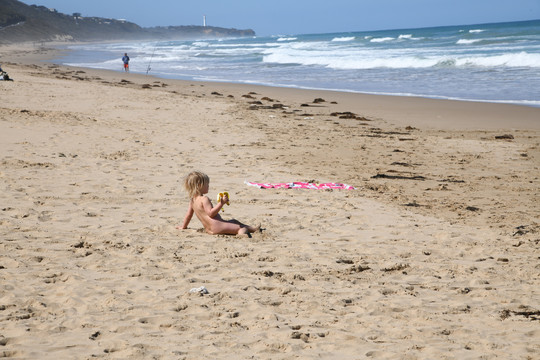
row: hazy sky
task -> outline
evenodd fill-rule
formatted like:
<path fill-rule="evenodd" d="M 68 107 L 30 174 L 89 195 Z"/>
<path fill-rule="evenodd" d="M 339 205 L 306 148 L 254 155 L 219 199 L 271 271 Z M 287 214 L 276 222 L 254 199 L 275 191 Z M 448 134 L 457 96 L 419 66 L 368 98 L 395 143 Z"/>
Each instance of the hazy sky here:
<path fill-rule="evenodd" d="M 34 4 L 54 8 L 63 13 L 70 14 L 78 12 L 87 17 L 95 16 L 128 20 L 144 27 L 175 25 L 202 25 L 203 14 L 207 16 L 207 25 L 243 29 L 252 28 L 259 35 L 283 35 L 409 28 L 448 25 L 458 25 L 540 19 L 540 0 L 346 0 L 193 0 L 187 1 L 175 0 L 25 0 L 23 2 L 30 5 Z"/>

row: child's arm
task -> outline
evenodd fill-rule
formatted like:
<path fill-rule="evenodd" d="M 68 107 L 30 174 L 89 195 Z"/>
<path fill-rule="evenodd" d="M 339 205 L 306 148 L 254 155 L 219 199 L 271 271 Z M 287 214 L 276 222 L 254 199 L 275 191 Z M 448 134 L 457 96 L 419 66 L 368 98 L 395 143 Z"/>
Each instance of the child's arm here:
<path fill-rule="evenodd" d="M 219 212 L 225 203 L 223 198 L 215 207 L 212 207 L 212 204 L 210 200 L 206 195 L 203 200 L 203 207 L 205 211 L 210 218 L 212 218 L 216 217 L 219 213 Z"/>
<path fill-rule="evenodd" d="M 194 211 L 192 205 L 192 201 L 190 201 L 188 209 L 183 222 L 181 229 L 186 229 L 190 222 L 194 213 Z"/>

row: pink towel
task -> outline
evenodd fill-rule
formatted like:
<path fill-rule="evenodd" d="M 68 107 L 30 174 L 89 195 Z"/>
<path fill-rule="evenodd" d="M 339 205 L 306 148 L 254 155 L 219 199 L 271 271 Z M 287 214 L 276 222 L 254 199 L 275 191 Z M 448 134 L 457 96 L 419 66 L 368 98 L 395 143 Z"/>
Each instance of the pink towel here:
<path fill-rule="evenodd" d="M 244 181 L 249 186 L 253 186 L 257 187 L 261 189 L 290 189 L 294 188 L 305 189 L 319 189 L 317 190 L 326 189 L 341 189 L 354 190 L 354 187 L 346 184 L 338 183 L 323 183 L 319 184 L 304 182 L 277 183 L 259 183 Z"/>

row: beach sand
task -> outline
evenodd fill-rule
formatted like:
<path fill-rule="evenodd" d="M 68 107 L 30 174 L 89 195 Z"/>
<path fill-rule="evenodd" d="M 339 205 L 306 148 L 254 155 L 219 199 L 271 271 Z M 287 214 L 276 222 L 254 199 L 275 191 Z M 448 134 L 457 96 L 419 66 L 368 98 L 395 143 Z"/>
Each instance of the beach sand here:
<path fill-rule="evenodd" d="M 0 47 L 0 60 L 15 82 L 0 82 L 0 357 L 19 359 L 489 359 L 540 359 L 540 108 L 507 105 L 276 88 L 246 85 L 168 80 L 141 75 L 58 66 L 41 60 L 53 57 L 54 52 L 29 46 Z M 219 192 L 228 191 L 232 199 L 222 216 L 262 225 L 263 231 L 249 238 L 207 235 L 195 217 L 187 230 L 177 230 L 189 203 L 182 189 L 182 178 L 194 169 L 210 175 L 210 200 Z M 338 182 L 356 186 L 356 190 L 262 190 L 244 185 L 245 180 L 259 182 Z M 204 285 L 209 294 L 189 293 Z"/>

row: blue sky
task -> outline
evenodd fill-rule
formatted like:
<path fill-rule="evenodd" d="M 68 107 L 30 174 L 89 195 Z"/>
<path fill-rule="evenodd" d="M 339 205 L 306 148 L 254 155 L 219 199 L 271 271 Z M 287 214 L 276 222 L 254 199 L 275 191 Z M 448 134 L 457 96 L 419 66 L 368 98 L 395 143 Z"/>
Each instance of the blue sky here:
<path fill-rule="evenodd" d="M 540 0 L 346 0 L 275 0 L 269 1 L 247 0 L 151 0 L 24 0 L 23 2 L 30 5 L 34 4 L 54 8 L 61 12 L 69 14 L 79 12 L 84 16 L 95 16 L 129 20 L 143 27 L 177 25 L 202 25 L 202 17 L 206 14 L 208 25 L 244 29 L 251 28 L 259 35 L 283 35 L 411 28 L 450 25 L 459 25 L 540 19 Z"/>

